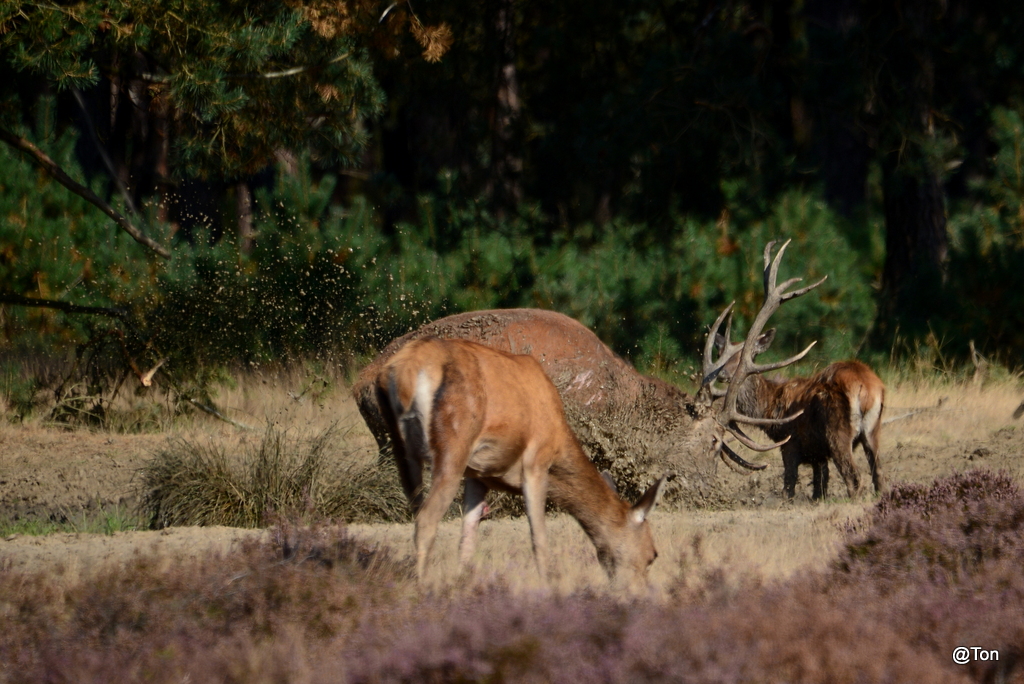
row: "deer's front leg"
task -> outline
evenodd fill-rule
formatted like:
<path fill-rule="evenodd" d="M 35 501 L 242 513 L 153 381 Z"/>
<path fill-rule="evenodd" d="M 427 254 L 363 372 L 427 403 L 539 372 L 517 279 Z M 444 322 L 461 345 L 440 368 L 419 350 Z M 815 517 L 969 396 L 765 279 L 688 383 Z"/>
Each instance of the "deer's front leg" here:
<path fill-rule="evenodd" d="M 829 469 L 827 460 L 817 460 L 812 463 L 813 476 L 812 487 L 812 499 L 817 500 L 824 499 L 827 495 L 829 477 Z"/>
<path fill-rule="evenodd" d="M 546 584 L 548 567 L 548 551 L 545 520 L 545 508 L 547 495 L 548 475 L 547 469 L 540 467 L 533 463 L 534 459 L 524 457 L 524 469 L 523 492 L 526 510 L 531 530 L 533 549 L 538 571 L 542 582 Z"/>
<path fill-rule="evenodd" d="M 799 467 L 800 463 L 799 452 L 790 445 L 786 445 L 782 447 L 782 453 L 784 469 L 783 475 L 784 483 L 784 493 L 787 498 L 792 499 L 795 494 L 795 489 L 798 482 Z"/>

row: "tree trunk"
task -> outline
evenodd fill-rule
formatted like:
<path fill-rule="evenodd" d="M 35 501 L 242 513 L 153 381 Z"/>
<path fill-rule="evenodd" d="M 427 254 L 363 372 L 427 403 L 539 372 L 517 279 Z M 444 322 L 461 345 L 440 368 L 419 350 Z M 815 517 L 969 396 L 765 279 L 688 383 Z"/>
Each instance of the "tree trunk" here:
<path fill-rule="evenodd" d="M 251 253 L 254 232 L 253 227 L 252 196 L 248 183 L 243 181 L 236 184 L 235 189 L 236 210 L 238 237 L 238 248 L 240 253 L 247 255 Z"/>
<path fill-rule="evenodd" d="M 520 175 L 522 168 L 522 160 L 519 154 L 516 132 L 521 109 L 518 86 L 516 64 L 515 0 L 496 0 L 494 27 L 497 50 L 496 99 L 496 108 L 493 127 L 492 150 L 492 196 L 498 212 L 514 208 L 521 199 Z"/>
<path fill-rule="evenodd" d="M 815 151 L 826 198 L 831 207 L 845 216 L 851 217 L 864 207 L 867 199 L 867 181 L 871 156 L 871 148 L 863 117 L 865 104 L 858 89 L 852 86 L 863 72 L 853 47 L 864 28 L 863 5 L 855 0 L 808 0 L 804 6 L 803 25 L 808 47 L 808 69 L 814 73 L 809 109 L 817 131 Z"/>
<path fill-rule="evenodd" d="M 882 299 L 876 329 L 880 342 L 890 343 L 898 331 L 912 339 L 926 335 L 930 318 L 943 314 L 938 304 L 944 280 L 948 243 L 946 229 L 945 200 L 941 177 L 941 160 L 934 152 L 937 133 L 932 115 L 935 89 L 935 62 L 931 37 L 941 16 L 942 5 L 931 0 L 906 0 L 892 19 L 892 25 L 900 28 L 887 41 L 884 70 L 879 80 L 886 112 L 880 133 L 883 194 L 886 232 L 886 256 L 882 277 Z"/>
<path fill-rule="evenodd" d="M 941 313 L 936 304 L 943 283 L 948 244 L 943 190 L 937 174 L 916 164 L 907 169 L 899 164 L 898 153 L 889 153 L 883 160 L 883 185 L 886 234 L 886 256 L 882 278 L 884 302 L 879 312 L 882 332 L 894 333 L 897 324 L 909 335 L 924 334 L 930 316 Z"/>

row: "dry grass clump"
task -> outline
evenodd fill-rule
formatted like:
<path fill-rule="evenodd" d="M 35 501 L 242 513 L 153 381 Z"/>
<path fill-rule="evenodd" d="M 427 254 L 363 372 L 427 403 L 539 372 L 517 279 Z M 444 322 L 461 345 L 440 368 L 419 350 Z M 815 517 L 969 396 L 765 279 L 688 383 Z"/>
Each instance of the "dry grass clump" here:
<path fill-rule="evenodd" d="M 258 444 L 240 444 L 241 453 L 230 455 L 222 442 L 211 444 L 198 439 L 176 437 L 141 470 L 140 487 L 141 509 L 150 526 L 155 529 L 178 525 L 222 525 L 238 527 L 264 526 L 277 516 L 298 514 L 339 520 L 391 522 L 406 519 L 407 507 L 394 469 L 352 458 L 350 453 L 337 454 L 331 450 L 339 437 L 338 430 L 330 427 L 309 438 L 294 436 L 269 424 Z"/>

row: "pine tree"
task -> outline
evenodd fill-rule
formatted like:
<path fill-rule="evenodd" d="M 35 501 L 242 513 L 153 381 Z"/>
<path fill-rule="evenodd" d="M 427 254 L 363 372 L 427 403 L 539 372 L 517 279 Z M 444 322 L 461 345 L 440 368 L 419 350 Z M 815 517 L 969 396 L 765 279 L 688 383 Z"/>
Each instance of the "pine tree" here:
<path fill-rule="evenodd" d="M 227 180 L 254 173 L 286 151 L 310 151 L 314 158 L 337 164 L 352 164 L 367 142 L 366 119 L 382 111 L 385 97 L 373 74 L 372 48 L 383 49 L 396 38 L 396 29 L 378 25 L 377 6 L 367 0 L 327 0 L 272 2 L 218 2 L 211 0 L 108 0 L 70 4 L 32 3 L 0 0 L 0 66 L 6 74 L 0 81 L 0 137 L 83 197 L 92 192 L 71 177 L 61 178 L 61 169 L 46 156 L 46 141 L 36 140 L 25 124 L 41 93 L 54 92 L 75 111 L 65 113 L 64 122 L 75 120 L 98 139 L 122 145 L 121 157 L 141 159 L 153 178 L 133 178 L 117 160 L 104 160 L 121 189 L 127 217 L 99 196 L 89 197 L 128 232 L 163 257 L 167 250 L 142 236 L 132 215 L 133 201 L 178 174 Z M 432 58 L 443 52 L 448 44 L 437 45 L 437 30 L 418 25 L 425 45 L 433 40 Z M 90 116 L 86 100 L 99 103 L 98 111 L 109 116 Z"/>

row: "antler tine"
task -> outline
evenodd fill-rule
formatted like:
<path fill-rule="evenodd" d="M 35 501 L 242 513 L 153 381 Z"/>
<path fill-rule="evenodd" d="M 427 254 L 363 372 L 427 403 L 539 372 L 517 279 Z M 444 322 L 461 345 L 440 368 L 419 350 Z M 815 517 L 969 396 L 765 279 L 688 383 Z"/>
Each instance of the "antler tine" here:
<path fill-rule="evenodd" d="M 802 414 L 802 409 L 792 414 L 781 418 L 758 418 L 747 416 L 743 416 L 742 423 L 762 427 L 786 424 L 794 420 Z"/>
<path fill-rule="evenodd" d="M 803 351 L 784 360 L 763 364 L 753 364 L 750 374 L 758 374 L 778 369 L 795 363 L 805 357 L 816 344 L 816 340 L 810 343 Z"/>
<path fill-rule="evenodd" d="M 783 445 L 789 441 L 790 435 L 777 442 L 773 442 L 766 444 L 762 444 L 755 441 L 748 436 L 739 428 L 738 424 L 733 424 L 729 426 L 726 426 L 726 430 L 736 438 L 740 442 L 752 450 L 760 452 L 765 452 Z M 779 420 L 787 421 L 797 416 L 792 416 Z"/>
<path fill-rule="evenodd" d="M 772 260 L 771 255 L 771 248 L 778 242 L 773 240 L 766 245 L 764 253 L 764 263 L 765 267 L 764 278 L 766 297 L 768 292 L 778 292 L 780 304 L 805 294 L 822 284 L 828 278 L 827 274 L 818 281 L 793 292 L 784 292 L 788 287 L 803 280 L 801 277 L 795 277 L 786 281 L 781 285 L 776 285 L 778 269 L 783 255 L 791 241 L 791 239 L 784 242 Z"/>
<path fill-rule="evenodd" d="M 731 302 L 722 312 L 716 320 L 709 332 L 705 343 L 703 359 L 703 375 L 701 387 L 707 387 L 712 397 L 717 398 L 725 395 L 726 391 L 715 386 L 715 382 L 719 374 L 732 357 L 742 349 L 742 344 L 732 344 L 731 339 L 732 311 L 735 302 Z M 725 342 L 717 362 L 712 358 L 717 335 L 723 321 L 726 320 Z"/>
<path fill-rule="evenodd" d="M 728 316 L 730 321 L 727 325 L 726 340 L 731 330 L 731 311 L 736 301 L 733 301 L 723 310 L 714 323 L 707 336 L 704 348 L 703 361 L 703 368 L 704 376 L 702 382 L 702 387 L 715 379 L 708 376 L 714 371 L 716 376 L 721 369 L 713 363 L 713 352 L 715 341 L 715 337 L 724 319 Z"/>
<path fill-rule="evenodd" d="M 750 470 L 763 470 L 767 468 L 767 464 L 754 464 L 747 461 L 738 454 L 721 438 L 716 446 L 716 450 L 719 454 L 724 462 L 729 466 L 729 462 L 726 458 L 730 459 L 741 466 Z"/>
<path fill-rule="evenodd" d="M 806 286 L 798 290 L 786 293 L 782 293 L 781 298 L 782 302 L 788 301 L 807 293 L 820 285 L 827 280 L 828 275 L 825 275 L 818 281 L 812 284 Z M 783 290 L 791 284 L 802 281 L 802 278 L 793 278 L 783 284 L 778 290 Z"/>
<path fill-rule="evenodd" d="M 784 444 L 786 440 L 768 445 L 760 444 L 747 437 L 739 428 L 739 423 L 764 426 L 783 424 L 797 418 L 797 414 L 778 419 L 757 419 L 741 414 L 737 407 L 739 389 L 749 375 L 762 373 L 789 365 L 803 358 L 816 343 L 812 343 L 801 352 L 783 361 L 766 364 L 756 364 L 754 360 L 756 343 L 766 323 L 784 302 L 807 293 L 820 285 L 828 276 L 815 283 L 791 292 L 785 291 L 803 278 L 792 278 L 778 285 L 777 276 L 782 257 L 792 240 L 786 240 L 772 257 L 772 251 L 777 242 L 773 240 L 766 244 L 763 255 L 764 261 L 763 280 L 765 292 L 765 300 L 748 331 L 740 352 L 740 362 L 730 378 L 729 387 L 725 394 L 725 404 L 719 420 L 739 441 L 749 448 L 759 451 L 765 451 Z"/>
<path fill-rule="evenodd" d="M 763 254 L 764 267 L 763 276 L 764 289 L 767 294 L 772 288 L 771 284 L 775 282 L 777 274 L 779 259 L 788 246 L 791 240 L 787 240 L 779 250 L 773 263 L 771 255 L 772 248 L 777 244 L 778 240 L 771 240 L 766 244 Z"/>

